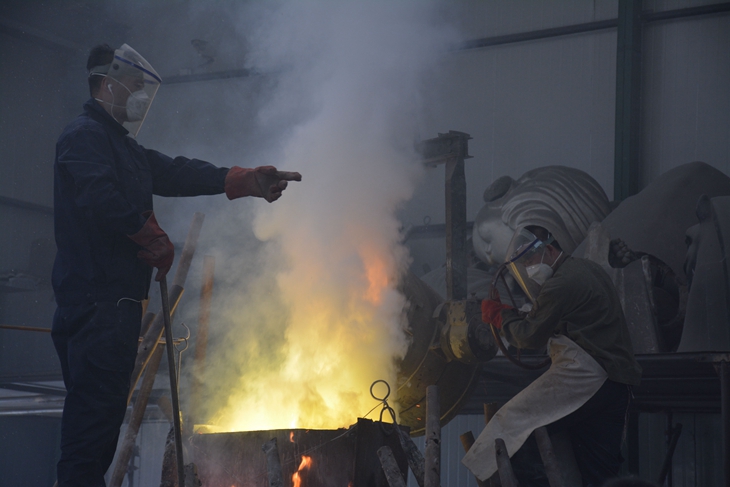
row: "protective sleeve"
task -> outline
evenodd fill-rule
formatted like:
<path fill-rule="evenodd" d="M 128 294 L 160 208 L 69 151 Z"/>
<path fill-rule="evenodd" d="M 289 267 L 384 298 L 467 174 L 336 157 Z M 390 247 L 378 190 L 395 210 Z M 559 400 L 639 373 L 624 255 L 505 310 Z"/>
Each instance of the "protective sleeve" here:
<path fill-rule="evenodd" d="M 130 235 L 139 231 L 146 220 L 139 212 L 125 197 L 120 190 L 114 167 L 113 152 L 107 136 L 103 131 L 87 128 L 75 131 L 59 142 L 57 162 L 59 169 L 71 178 L 74 188 L 74 199 L 76 206 L 88 212 L 98 227 L 108 232 Z"/>
<path fill-rule="evenodd" d="M 528 314 L 521 312 L 513 308 L 502 310 L 502 335 L 515 347 L 526 349 L 539 349 L 546 345 L 548 340 L 558 328 L 562 314 L 561 298 L 565 290 L 561 291 L 558 278 L 554 278 L 547 281 L 541 290 L 536 303 Z"/>
<path fill-rule="evenodd" d="M 152 172 L 153 184 L 153 193 L 159 196 L 191 196 L 220 194 L 224 192 L 224 184 L 229 168 L 219 167 L 205 161 L 180 157 L 173 158 L 154 150 L 144 149 Z"/>

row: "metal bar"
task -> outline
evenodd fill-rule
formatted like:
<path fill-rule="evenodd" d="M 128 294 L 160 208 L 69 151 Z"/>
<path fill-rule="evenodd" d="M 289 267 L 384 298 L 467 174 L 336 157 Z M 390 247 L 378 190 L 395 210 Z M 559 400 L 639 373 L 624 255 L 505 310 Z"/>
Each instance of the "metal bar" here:
<path fill-rule="evenodd" d="M 390 487 L 406 487 L 406 483 L 403 478 L 396 460 L 390 447 L 384 446 L 377 450 L 377 454 L 387 481 Z"/>
<path fill-rule="evenodd" d="M 687 18 L 697 16 L 724 13 L 730 12 L 730 2 L 724 2 L 715 4 L 664 11 L 656 12 L 647 11 L 642 13 L 642 21 L 646 23 L 659 21 L 672 20 L 682 18 Z"/>
<path fill-rule="evenodd" d="M 53 216 L 55 210 L 51 207 L 21 200 L 14 198 L 4 196 L 0 196 L 0 204 L 13 207 L 42 213 L 48 215 Z"/>
<path fill-rule="evenodd" d="M 26 392 L 64 397 L 66 396 L 66 388 L 61 388 L 49 386 L 43 386 L 20 383 L 0 383 L 0 389 L 12 390 Z"/>
<path fill-rule="evenodd" d="M 419 487 L 424 487 L 425 465 L 425 460 L 423 455 L 410 437 L 401 428 L 397 427 L 395 428 L 398 433 L 401 446 L 406 456 L 410 468 Z"/>
<path fill-rule="evenodd" d="M 193 217 L 177 268 L 169 298 L 171 315 L 174 313 L 184 291 L 183 287 L 187 277 L 204 219 L 204 214 L 196 212 Z M 164 331 L 164 319 L 159 313 L 153 321 L 139 346 L 131 379 L 128 401 L 129 401 L 151 355 L 161 338 Z"/>
<path fill-rule="evenodd" d="M 475 441 L 474 435 L 473 435 L 472 431 L 468 431 L 460 436 L 460 440 L 462 444 L 463 448 L 466 453 L 470 450 L 473 445 Z M 487 487 L 491 484 L 489 480 L 485 481 L 480 480 L 479 478 L 475 476 L 476 484 L 477 482 L 478 487 Z"/>
<path fill-rule="evenodd" d="M 52 331 L 51 328 L 35 327 L 24 326 L 14 325 L 5 325 L 0 325 L 0 329 L 16 330 L 25 331 L 42 332 L 49 333 Z"/>
<path fill-rule="evenodd" d="M 618 23 L 618 19 L 608 19 L 606 20 L 584 23 L 545 29 L 484 38 L 467 41 L 461 44 L 458 50 L 465 50 L 496 46 L 549 38 L 615 28 Z"/>
<path fill-rule="evenodd" d="M 519 485 L 512 468 L 508 452 L 505 444 L 503 438 L 497 438 L 495 441 L 495 450 L 496 462 L 498 466 L 498 472 L 502 487 L 518 487 Z"/>
<path fill-rule="evenodd" d="M 177 376 L 175 366 L 174 347 L 166 346 L 173 411 L 173 420 L 178 477 L 178 486 L 183 487 L 185 484 L 185 477 L 182 444 L 182 431 L 179 401 L 179 393 L 177 381 Z M 172 329 L 170 308 L 168 298 L 167 285 L 166 276 L 160 280 L 160 287 L 162 306 L 162 312 L 164 320 L 164 330 L 167 343 L 172 343 Z"/>
<path fill-rule="evenodd" d="M 681 423 L 679 423 L 671 429 L 671 436 L 663 465 L 658 478 L 658 485 L 663 486 L 668 476 L 669 476 L 668 486 L 671 487 L 672 484 L 671 473 L 672 460 L 675 449 L 683 427 Z"/>
<path fill-rule="evenodd" d="M 427 386 L 426 405 L 426 422 L 425 445 L 425 456 L 424 454 L 425 466 L 424 483 L 425 487 L 440 487 L 440 481 L 441 440 L 440 406 L 438 386 L 434 385 Z"/>
<path fill-rule="evenodd" d="M 550 487 L 564 487 L 564 480 L 551 441 L 547 432 L 546 428 L 543 426 L 536 429 L 534 433 L 541 459 L 543 463 Z"/>
<path fill-rule="evenodd" d="M 632 0 L 619 0 L 619 12 L 617 42 L 616 95 L 614 173 L 614 200 L 621 201 L 638 192 L 639 188 L 640 164 L 639 152 L 640 134 L 641 45 L 641 2 Z"/>
<path fill-rule="evenodd" d="M 725 487 L 730 487 L 730 362 L 724 361 L 720 363 L 720 406 L 722 418 L 722 460 L 723 470 L 725 474 Z"/>
<path fill-rule="evenodd" d="M 639 450 L 640 446 L 639 441 L 639 412 L 635 410 L 630 410 L 628 416 L 627 429 L 628 469 L 628 473 L 636 475 L 639 475 L 640 461 L 640 454 Z"/>
<path fill-rule="evenodd" d="M 459 46 L 457 50 L 468 50 L 512 44 L 529 41 L 572 35 L 616 28 L 620 19 L 606 19 L 606 20 L 583 23 L 525 32 L 483 38 L 466 41 Z M 642 12 L 641 21 L 645 23 L 686 18 L 703 15 L 720 14 L 730 12 L 730 2 L 658 12 L 649 11 Z"/>
<path fill-rule="evenodd" d="M 200 299 L 200 305 L 198 325 L 195 342 L 194 361 L 194 371 L 192 379 L 190 395 L 191 403 L 190 410 L 191 427 L 200 420 L 201 416 L 200 398 L 202 393 L 202 380 L 205 370 L 205 363 L 207 348 L 209 321 L 212 299 L 215 265 L 215 258 L 209 255 L 205 255 L 203 261 L 203 274 Z M 189 432 L 192 433 L 192 427 Z"/>

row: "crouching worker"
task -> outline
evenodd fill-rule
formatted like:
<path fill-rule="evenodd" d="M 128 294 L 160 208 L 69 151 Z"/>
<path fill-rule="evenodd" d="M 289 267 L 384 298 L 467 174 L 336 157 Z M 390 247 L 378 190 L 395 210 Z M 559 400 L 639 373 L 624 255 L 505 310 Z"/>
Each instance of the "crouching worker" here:
<path fill-rule="evenodd" d="M 599 265 L 591 261 L 566 255 L 548 230 L 535 226 L 529 226 L 516 232 L 509 249 L 508 269 L 532 303 L 531 311 L 524 312 L 495 300 L 485 300 L 482 304 L 482 319 L 499 329 L 503 337 L 513 346 L 524 349 L 539 349 L 547 345 L 552 364 L 546 372 L 502 407 L 490 421 L 462 461 L 479 479 L 486 480 L 497 470 L 494 443 L 496 438 L 503 438 L 510 456 L 518 451 L 536 427 L 546 426 L 549 433 L 566 432 L 570 439 L 584 486 L 601 486 L 605 480 L 617 476 L 622 459 L 620 452 L 625 421 L 631 394 L 631 386 L 639 383 L 642 370 L 634 358 L 628 329 L 618 297 L 611 279 Z"/>

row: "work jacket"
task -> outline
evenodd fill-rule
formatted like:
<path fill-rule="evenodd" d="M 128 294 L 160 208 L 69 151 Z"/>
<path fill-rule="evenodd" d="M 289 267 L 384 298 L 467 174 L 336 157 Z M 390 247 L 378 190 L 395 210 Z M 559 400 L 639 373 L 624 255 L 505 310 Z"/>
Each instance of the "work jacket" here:
<path fill-rule="evenodd" d="M 228 168 L 219 168 L 205 161 L 180 157 L 172 158 L 153 150 L 145 149 L 128 135 L 128 131 L 104 110 L 93 98 L 84 104 L 84 112 L 65 128 L 57 142 L 54 169 L 54 214 L 57 251 L 52 277 L 57 305 L 63 306 L 104 301 L 115 301 L 124 297 L 140 300 L 146 298 L 149 288 L 152 268 L 136 257 L 141 247 L 127 237 L 141 230 L 146 220 L 144 212 L 153 209 L 153 196 L 188 196 L 218 194 L 223 192 Z"/>
<path fill-rule="evenodd" d="M 602 366 L 611 380 L 636 386 L 640 381 L 641 369 L 634 357 L 628 328 L 618 295 L 610 278 L 600 265 L 590 260 L 568 257 L 543 285 L 531 311 L 526 314 L 513 308 L 502 310 L 502 333 L 509 342 L 518 348 L 538 349 L 546 345 L 550 336 L 565 335 L 583 349 Z"/>

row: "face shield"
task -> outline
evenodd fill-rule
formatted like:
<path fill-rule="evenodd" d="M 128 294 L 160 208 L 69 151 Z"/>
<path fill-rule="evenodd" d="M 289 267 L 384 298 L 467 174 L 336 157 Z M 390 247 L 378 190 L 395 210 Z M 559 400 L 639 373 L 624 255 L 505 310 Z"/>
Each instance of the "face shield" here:
<path fill-rule="evenodd" d="M 524 228 L 515 233 L 507 249 L 508 258 L 506 264 L 510 273 L 531 302 L 535 304 L 542 283 L 553 274 L 550 265 L 541 263 L 546 247 L 555 240 L 550 236 L 547 241 L 543 241 Z M 546 266 L 550 274 L 540 276 Z"/>
<path fill-rule="evenodd" d="M 126 103 L 126 120 L 122 124 L 135 138 L 146 116 L 153 99 L 161 83 L 161 79 L 152 66 L 129 45 L 125 44 L 115 51 L 113 60 L 109 65 L 92 68 L 89 75 L 104 75 L 114 80 L 130 93 Z"/>

